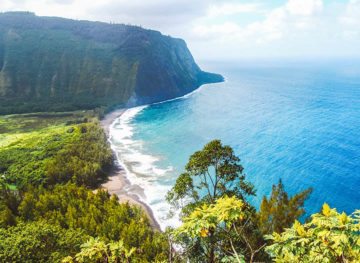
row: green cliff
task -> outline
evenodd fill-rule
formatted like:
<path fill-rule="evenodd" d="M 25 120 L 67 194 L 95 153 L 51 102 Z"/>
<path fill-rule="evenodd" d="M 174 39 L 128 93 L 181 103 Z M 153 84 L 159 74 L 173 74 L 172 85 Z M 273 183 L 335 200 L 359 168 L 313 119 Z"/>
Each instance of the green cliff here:
<path fill-rule="evenodd" d="M 159 32 L 138 27 L 119 24 L 110 24 L 98 22 L 80 21 L 51 17 L 39 17 L 27 12 L 11 12 L 9 13 L 0 13 L 0 114 L 40 111 L 58 111 L 95 108 L 101 106 L 108 107 L 126 105 L 137 105 L 165 100 L 184 95 L 205 83 L 218 82 L 223 80 L 222 76 L 201 71 L 195 62 L 184 41 L 163 35 Z"/>

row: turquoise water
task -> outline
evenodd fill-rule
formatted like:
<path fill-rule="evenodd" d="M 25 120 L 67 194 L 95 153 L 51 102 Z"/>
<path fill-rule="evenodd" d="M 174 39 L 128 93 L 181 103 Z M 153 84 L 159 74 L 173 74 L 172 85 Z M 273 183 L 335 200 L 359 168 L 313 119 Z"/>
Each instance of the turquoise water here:
<path fill-rule="evenodd" d="M 176 100 L 128 110 L 122 117 L 115 122 L 111 131 L 113 145 L 119 154 L 120 162 L 127 167 L 130 181 L 145 189 L 140 197 L 152 207 L 156 216 L 162 225 L 176 225 L 176 220 L 166 220 L 168 207 L 164 200 L 164 196 L 174 183 L 178 175 L 182 173 L 190 155 L 201 148 L 208 142 L 214 139 L 219 139 L 232 147 L 240 158 L 248 180 L 254 183 L 258 195 L 250 201 L 256 206 L 260 204 L 262 196 L 270 194 L 272 185 L 282 178 L 287 192 L 293 194 L 310 187 L 314 188 L 311 197 L 306 203 L 306 214 L 318 212 L 324 202 L 341 211 L 352 212 L 360 206 L 360 62 L 334 61 L 293 63 L 289 62 L 260 62 L 232 64 L 226 63 L 212 63 L 204 64 L 206 69 L 223 74 L 226 79 L 225 83 L 206 85 L 187 97 Z"/>

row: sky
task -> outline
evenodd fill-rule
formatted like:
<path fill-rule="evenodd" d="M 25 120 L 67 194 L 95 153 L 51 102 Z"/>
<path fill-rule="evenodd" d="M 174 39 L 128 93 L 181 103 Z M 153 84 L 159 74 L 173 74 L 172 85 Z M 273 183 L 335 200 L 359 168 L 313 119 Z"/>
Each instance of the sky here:
<path fill-rule="evenodd" d="M 203 59 L 274 58 L 287 57 L 291 58 L 336 57 L 360 57 L 360 0 L 236 0 L 132 0 L 0 0 L 0 11 L 31 11 L 41 16 L 57 16 L 75 19 L 80 19 L 137 25 L 147 28 L 161 31 L 165 35 L 182 38 L 186 41 L 195 58 Z"/>

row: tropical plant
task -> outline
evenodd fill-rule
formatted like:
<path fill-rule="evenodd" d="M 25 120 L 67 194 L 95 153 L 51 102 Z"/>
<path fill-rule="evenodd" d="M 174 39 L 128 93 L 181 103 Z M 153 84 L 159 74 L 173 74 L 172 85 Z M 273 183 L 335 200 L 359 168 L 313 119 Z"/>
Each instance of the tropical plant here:
<path fill-rule="evenodd" d="M 126 249 L 122 240 L 116 242 L 112 242 L 107 244 L 103 241 L 98 238 L 90 238 L 87 242 L 81 245 L 81 251 L 74 256 L 73 257 L 69 256 L 63 259 L 61 263 L 100 263 L 104 262 L 111 263 L 129 263 L 132 257 L 136 250 L 135 248 L 131 248 L 130 250 Z"/>
<path fill-rule="evenodd" d="M 237 227 L 248 219 L 249 212 L 245 203 L 234 196 L 230 198 L 226 196 L 225 197 L 217 199 L 215 203 L 208 206 L 205 203 L 202 208 L 197 208 L 187 217 L 183 218 L 183 224 L 178 228 L 174 230 L 174 238 L 180 238 L 185 234 L 192 239 L 202 239 L 211 238 L 212 235 L 218 232 L 224 234 L 224 240 L 221 240 L 215 245 L 215 251 L 222 251 L 222 261 L 227 262 L 234 259 L 238 262 L 244 262 L 244 256 L 235 248 L 234 244 L 235 238 L 245 238 L 242 235 L 242 229 Z M 223 244 L 225 239 L 229 241 L 231 250 L 227 250 Z M 216 257 L 213 262 L 221 260 Z"/>
<path fill-rule="evenodd" d="M 267 247 L 267 250 L 274 259 L 275 262 L 312 262 L 325 263 L 329 262 L 353 263 L 360 262 L 360 210 L 355 211 L 352 215 L 348 216 L 344 212 L 340 214 L 335 209 L 331 209 L 325 202 L 321 212 L 311 216 L 311 221 L 304 224 L 296 221 L 292 227 L 287 229 L 281 235 L 275 232 L 267 238 L 273 241 L 273 244 Z"/>

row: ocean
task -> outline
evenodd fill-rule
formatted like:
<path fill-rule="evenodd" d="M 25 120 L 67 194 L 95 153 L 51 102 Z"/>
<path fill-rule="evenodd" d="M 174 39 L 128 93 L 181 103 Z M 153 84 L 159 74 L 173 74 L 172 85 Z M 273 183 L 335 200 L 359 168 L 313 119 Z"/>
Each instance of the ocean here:
<path fill-rule="evenodd" d="M 140 186 L 145 192 L 139 197 L 152 208 L 155 216 L 162 227 L 179 225 L 176 218 L 167 218 L 169 207 L 165 200 L 166 193 L 174 184 L 177 177 L 183 172 L 190 155 L 215 138 L 222 140 L 223 144 L 230 145 L 241 160 L 247 180 L 255 185 L 257 195 L 249 201 L 258 208 L 262 197 L 271 193 L 272 187 L 281 178 L 288 193 L 292 195 L 313 186 L 313 192 L 305 204 L 306 216 L 318 212 L 325 202 L 341 211 L 351 213 L 360 206 L 360 61 L 340 60 L 264 61 L 240 62 L 205 62 L 201 64 L 203 69 L 222 74 L 227 80 L 223 83 L 204 85 L 196 91 L 181 98 L 161 103 L 133 108 L 126 111 L 111 127 L 112 145 L 119 155 L 119 162 L 126 168 L 128 178 L 132 184 Z"/>

